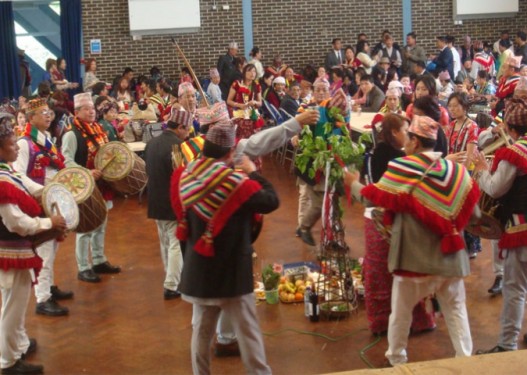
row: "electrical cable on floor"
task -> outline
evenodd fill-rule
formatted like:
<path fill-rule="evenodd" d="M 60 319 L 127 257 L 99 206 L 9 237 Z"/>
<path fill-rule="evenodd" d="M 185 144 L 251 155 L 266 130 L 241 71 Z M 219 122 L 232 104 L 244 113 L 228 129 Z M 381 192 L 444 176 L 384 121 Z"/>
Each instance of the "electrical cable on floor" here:
<path fill-rule="evenodd" d="M 292 332 L 305 335 L 309 335 L 323 338 L 329 341 L 333 342 L 337 342 L 344 339 L 352 336 L 359 332 L 367 330 L 368 329 L 361 329 L 357 330 L 345 335 L 337 337 L 333 337 L 323 334 L 315 332 L 309 331 L 300 330 L 291 328 L 285 328 L 280 330 L 272 332 L 261 332 L 266 336 L 276 336 L 286 332 Z M 359 350 L 359 355 L 362 361 L 370 368 L 375 368 L 367 358 L 365 353 L 370 350 L 381 341 L 381 336 L 377 336 L 375 340 Z"/>

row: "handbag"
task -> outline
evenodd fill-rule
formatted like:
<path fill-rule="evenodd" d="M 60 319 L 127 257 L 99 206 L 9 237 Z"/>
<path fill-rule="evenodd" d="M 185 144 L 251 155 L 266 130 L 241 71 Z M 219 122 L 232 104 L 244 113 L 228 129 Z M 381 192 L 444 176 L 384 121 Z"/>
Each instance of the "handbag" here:
<path fill-rule="evenodd" d="M 160 135 L 163 131 L 163 123 L 146 123 L 143 128 L 142 141 L 146 143 L 148 143 L 151 139 L 156 137 Z"/>

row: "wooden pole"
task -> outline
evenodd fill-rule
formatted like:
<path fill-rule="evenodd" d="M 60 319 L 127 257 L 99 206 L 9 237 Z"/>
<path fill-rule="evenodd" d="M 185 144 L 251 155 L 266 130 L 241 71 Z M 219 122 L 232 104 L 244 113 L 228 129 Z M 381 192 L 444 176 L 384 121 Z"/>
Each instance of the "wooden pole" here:
<path fill-rule="evenodd" d="M 179 46 L 175 38 L 171 38 L 172 42 L 177 50 L 181 56 L 186 66 L 189 70 L 194 81 L 197 85 L 201 96 L 203 101 L 205 102 L 206 106 L 210 108 L 210 105 L 202 88 L 200 83 L 195 74 L 188 60 Z"/>

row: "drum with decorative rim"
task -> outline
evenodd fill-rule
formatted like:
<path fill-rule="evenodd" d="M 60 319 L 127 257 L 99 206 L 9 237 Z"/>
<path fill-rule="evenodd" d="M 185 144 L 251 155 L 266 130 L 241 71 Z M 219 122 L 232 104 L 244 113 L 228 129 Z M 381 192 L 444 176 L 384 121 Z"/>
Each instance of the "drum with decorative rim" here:
<path fill-rule="evenodd" d="M 125 194 L 133 195 L 141 192 L 145 187 L 147 183 L 147 175 L 144 161 L 125 144 L 120 142 L 109 142 L 99 149 L 95 158 L 95 167 L 102 172 L 103 179 L 109 183 L 115 191 Z"/>
<path fill-rule="evenodd" d="M 52 180 L 63 185 L 70 191 L 78 205 L 79 213 L 79 223 L 75 232 L 84 233 L 93 231 L 102 225 L 107 215 L 107 208 L 106 203 L 101 193 L 97 187 L 92 175 L 88 169 L 80 167 L 71 167 L 60 170 Z"/>
<path fill-rule="evenodd" d="M 46 217 L 50 217 L 54 215 L 59 215 L 63 216 L 66 222 L 67 231 L 72 231 L 76 229 L 79 223 L 79 211 L 78 206 L 71 192 L 66 187 L 59 183 L 55 182 L 52 182 L 44 187 L 41 198 L 41 204 Z M 52 229 L 35 235 L 33 242 L 35 246 L 39 245 L 50 240 L 60 237 L 63 235 L 62 231 Z"/>

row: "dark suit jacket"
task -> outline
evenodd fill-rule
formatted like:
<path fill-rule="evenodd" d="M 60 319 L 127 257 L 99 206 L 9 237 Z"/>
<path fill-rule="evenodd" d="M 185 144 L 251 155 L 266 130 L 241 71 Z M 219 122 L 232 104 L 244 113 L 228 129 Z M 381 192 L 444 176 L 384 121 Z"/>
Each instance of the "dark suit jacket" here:
<path fill-rule="evenodd" d="M 162 134 L 157 137 L 151 139 L 147 144 L 145 150 L 146 170 L 148 177 L 147 187 L 148 191 L 147 197 L 148 207 L 147 216 L 152 219 L 176 221 L 176 218 L 171 206 L 170 197 L 170 181 L 173 170 L 172 161 L 172 146 L 182 142 L 171 130 L 165 130 Z"/>
<path fill-rule="evenodd" d="M 329 70 L 334 66 L 341 65 L 345 60 L 344 50 L 340 50 L 341 61 L 339 61 L 336 55 L 335 50 L 332 49 L 327 55 L 325 61 L 325 68 L 329 76 Z"/>
<path fill-rule="evenodd" d="M 438 74 L 443 71 L 448 70 L 450 77 L 455 79 L 453 71 L 453 56 L 452 52 L 447 45 L 439 54 L 434 60 L 436 67 L 434 71 L 437 75 Z"/>
<path fill-rule="evenodd" d="M 206 229 L 207 224 L 191 208 L 187 212 L 189 236 L 185 244 L 185 254 L 184 263 L 179 290 L 186 295 L 201 298 L 226 298 L 239 296 L 253 292 L 252 246 L 251 237 L 252 217 L 254 213 L 269 213 L 277 209 L 279 205 L 278 197 L 271 184 L 260 175 L 253 171 L 248 178 L 258 181 L 263 188 L 240 207 L 229 219 L 222 231 L 213 240 L 215 255 L 211 257 L 202 256 L 192 249 Z"/>
<path fill-rule="evenodd" d="M 280 109 L 282 109 L 286 112 L 293 117 L 296 116 L 300 103 L 294 99 L 289 95 L 285 95 L 282 99 L 280 106 Z"/>
<path fill-rule="evenodd" d="M 380 109 L 385 99 L 385 96 L 383 92 L 379 87 L 375 86 L 374 86 L 370 92 L 368 94 L 366 99 L 366 103 L 362 107 L 362 111 L 367 112 L 378 112 Z"/>
<path fill-rule="evenodd" d="M 219 57 L 217 64 L 217 68 L 220 75 L 220 84 L 219 84 L 222 94 L 223 100 L 227 100 L 228 93 L 231 85 L 234 79 L 234 76 L 236 72 L 236 68 L 234 64 L 234 58 L 227 53 L 227 54 Z"/>

